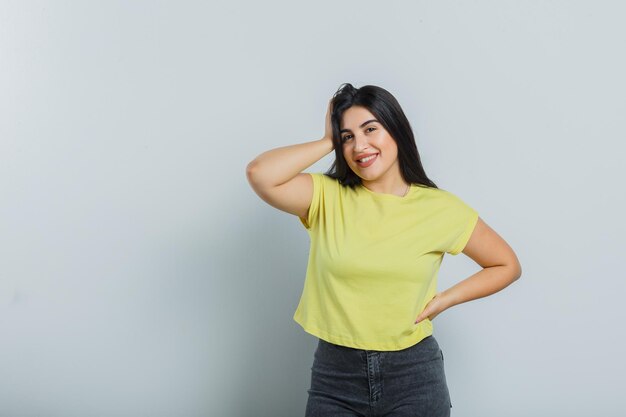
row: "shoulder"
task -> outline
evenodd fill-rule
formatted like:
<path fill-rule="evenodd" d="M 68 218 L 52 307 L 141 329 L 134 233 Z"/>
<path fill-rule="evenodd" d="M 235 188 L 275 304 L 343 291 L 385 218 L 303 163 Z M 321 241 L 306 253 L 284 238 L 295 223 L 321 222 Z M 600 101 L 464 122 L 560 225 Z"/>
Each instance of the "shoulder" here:
<path fill-rule="evenodd" d="M 451 201 L 462 201 L 461 197 L 455 192 L 453 192 L 447 189 L 439 188 L 431 188 L 436 195 L 441 198 L 447 199 Z"/>
<path fill-rule="evenodd" d="M 315 186 L 323 190 L 337 189 L 341 189 L 343 186 L 338 179 L 332 177 L 324 173 L 309 173 L 313 180 Z"/>
<path fill-rule="evenodd" d="M 442 209 L 463 210 L 467 209 L 468 205 L 464 199 L 458 194 L 445 189 L 439 188 L 425 187 L 422 193 L 423 198 L 427 201 L 432 204 L 432 206 L 438 209 Z"/>
<path fill-rule="evenodd" d="M 438 189 L 440 198 L 445 199 L 451 203 L 457 203 L 462 202 L 462 200 L 457 194 L 445 189 Z"/>
<path fill-rule="evenodd" d="M 425 198 L 433 200 L 441 200 L 439 201 L 455 199 L 456 195 L 445 189 L 419 185 L 419 190 L 420 194 Z"/>

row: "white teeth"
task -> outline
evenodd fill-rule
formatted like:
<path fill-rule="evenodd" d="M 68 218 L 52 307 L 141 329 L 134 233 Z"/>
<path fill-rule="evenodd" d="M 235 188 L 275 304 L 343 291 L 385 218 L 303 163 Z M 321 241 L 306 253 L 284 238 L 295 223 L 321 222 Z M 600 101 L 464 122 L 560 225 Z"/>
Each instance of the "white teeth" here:
<path fill-rule="evenodd" d="M 359 160 L 359 162 L 367 162 L 372 159 L 377 155 L 375 154 L 370 156 Z"/>

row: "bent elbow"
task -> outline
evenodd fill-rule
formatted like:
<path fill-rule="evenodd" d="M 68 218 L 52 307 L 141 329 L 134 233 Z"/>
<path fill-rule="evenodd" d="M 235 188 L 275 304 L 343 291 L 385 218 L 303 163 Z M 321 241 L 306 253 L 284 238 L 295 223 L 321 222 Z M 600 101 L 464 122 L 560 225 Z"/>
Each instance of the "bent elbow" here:
<path fill-rule="evenodd" d="M 521 277 L 522 273 L 522 268 L 520 263 L 518 261 L 515 266 L 514 280 L 518 280 Z"/>
<path fill-rule="evenodd" d="M 246 169 L 246 177 L 249 183 L 253 184 L 255 176 L 257 169 L 257 164 L 256 160 L 254 160 L 247 164 Z"/>

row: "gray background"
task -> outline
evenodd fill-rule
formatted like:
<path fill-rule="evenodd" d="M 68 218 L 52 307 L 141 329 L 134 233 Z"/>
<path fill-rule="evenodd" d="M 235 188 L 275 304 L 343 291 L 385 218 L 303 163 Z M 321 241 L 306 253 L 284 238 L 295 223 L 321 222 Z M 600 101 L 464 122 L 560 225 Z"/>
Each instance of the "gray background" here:
<path fill-rule="evenodd" d="M 500 293 L 448 309 L 433 321 L 435 335 L 444 353 L 454 416 L 624 416 L 625 360 L 624 323 L 624 151 L 626 98 L 624 4 L 617 1 L 357 1 L 329 2 L 1 1 L 0 15 L 0 416 L 303 416 L 316 340 L 292 320 L 303 285 L 310 241 L 298 218 L 268 206 L 251 189 L 244 174 L 247 163 L 264 150 L 321 138 L 327 102 L 341 83 L 382 85 L 397 97 L 413 126 L 426 171 L 438 186 L 459 195 L 513 246 L 523 266 L 523 277 Z M 438 278 L 440 291 L 480 270 L 468 257 L 446 255 Z M 331 165 L 330 155 L 306 171 L 323 172 Z"/>

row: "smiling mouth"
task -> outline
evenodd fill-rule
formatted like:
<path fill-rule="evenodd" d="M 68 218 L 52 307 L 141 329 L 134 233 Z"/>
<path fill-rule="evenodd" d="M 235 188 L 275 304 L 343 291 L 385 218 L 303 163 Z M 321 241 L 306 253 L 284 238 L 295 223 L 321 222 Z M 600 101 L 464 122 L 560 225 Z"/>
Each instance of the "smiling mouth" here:
<path fill-rule="evenodd" d="M 377 158 L 379 154 L 374 154 L 356 161 L 358 166 L 364 168 L 369 166 L 372 165 Z"/>
<path fill-rule="evenodd" d="M 374 155 L 371 155 L 367 157 L 357 160 L 359 162 L 366 162 L 370 160 L 376 156 L 376 154 L 372 154 Z"/>

